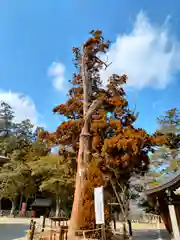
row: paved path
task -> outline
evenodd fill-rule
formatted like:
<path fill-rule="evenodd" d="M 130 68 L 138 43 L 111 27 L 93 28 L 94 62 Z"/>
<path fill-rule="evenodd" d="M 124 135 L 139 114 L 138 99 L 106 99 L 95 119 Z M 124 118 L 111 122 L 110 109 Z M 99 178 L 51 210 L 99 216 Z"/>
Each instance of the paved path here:
<path fill-rule="evenodd" d="M 161 228 L 161 230 L 158 230 L 156 224 L 134 224 L 136 223 L 132 224 L 133 230 L 133 236 L 132 240 L 171 240 L 171 239 L 168 233 L 164 227 L 165 226 L 160 226 Z M 121 229 L 122 231 L 122 227 L 120 222 L 117 222 L 116 224 L 117 230 L 117 234 L 120 230 Z"/>
<path fill-rule="evenodd" d="M 0 240 L 10 240 L 19 238 L 25 236 L 26 232 L 27 228 L 28 230 L 28 225 L 20 224 L 8 224 L 4 223 L 6 224 L 0 224 Z"/>
<path fill-rule="evenodd" d="M 170 240 L 171 238 L 170 239 L 169 235 L 166 230 L 161 230 L 161 231 L 160 235 L 158 230 L 133 230 L 133 240 Z"/>

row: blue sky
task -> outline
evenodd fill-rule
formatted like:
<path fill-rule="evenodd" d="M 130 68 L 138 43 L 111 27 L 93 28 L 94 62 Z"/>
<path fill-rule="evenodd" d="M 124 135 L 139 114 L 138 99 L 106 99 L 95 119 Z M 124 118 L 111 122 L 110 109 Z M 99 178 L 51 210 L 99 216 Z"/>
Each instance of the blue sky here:
<path fill-rule="evenodd" d="M 130 77 L 127 88 L 128 98 L 132 107 L 136 104 L 136 108 L 140 113 L 136 126 L 144 128 L 149 132 L 153 132 L 156 128 L 156 117 L 172 107 L 180 107 L 178 96 L 180 88 L 179 73 L 180 67 L 180 31 L 179 27 L 180 19 L 179 13 L 180 7 L 180 1 L 128 0 L 58 0 L 0 0 L 0 99 L 9 102 L 14 109 L 18 120 L 29 118 L 37 125 L 45 125 L 48 130 L 55 130 L 62 118 L 53 115 L 51 109 L 56 105 L 65 101 L 67 89 L 67 81 L 71 78 L 73 70 L 71 46 L 79 46 L 88 36 L 88 32 L 92 29 L 99 29 L 103 30 L 105 37 L 113 42 L 111 49 L 108 53 L 108 57 L 113 63 L 107 71 L 102 73 L 102 78 L 104 82 L 111 73 L 126 74 Z"/>

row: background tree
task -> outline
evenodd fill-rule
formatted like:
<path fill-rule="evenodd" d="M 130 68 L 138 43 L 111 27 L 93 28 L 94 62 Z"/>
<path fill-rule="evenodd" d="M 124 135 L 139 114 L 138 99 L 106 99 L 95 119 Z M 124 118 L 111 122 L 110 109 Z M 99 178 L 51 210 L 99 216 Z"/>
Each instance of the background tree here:
<path fill-rule="evenodd" d="M 165 115 L 158 118 L 159 128 L 158 132 L 165 135 L 167 139 L 167 140 L 164 145 L 160 148 L 158 148 L 152 156 L 151 158 L 152 166 L 158 168 L 161 173 L 165 175 L 165 176 L 171 174 L 175 173 L 179 169 L 180 161 L 179 155 L 180 139 L 180 113 L 178 109 L 174 108 L 165 112 Z"/>
<path fill-rule="evenodd" d="M 55 154 L 50 154 L 39 159 L 35 161 L 30 162 L 29 164 L 32 170 L 33 177 L 34 176 L 38 178 L 38 176 L 44 176 L 39 178 L 41 179 L 39 186 L 40 191 L 47 191 L 55 196 L 56 202 L 56 216 L 59 216 L 61 208 L 62 209 L 67 209 L 66 205 L 68 201 L 72 201 L 72 195 L 74 187 L 75 175 L 75 171 L 73 162 L 75 158 L 73 152 L 61 151 L 61 155 Z"/>
<path fill-rule="evenodd" d="M 1 197 L 4 198 L 11 200 L 12 205 L 10 215 L 13 215 L 16 207 L 17 201 L 17 199 L 19 195 L 22 184 L 17 177 L 17 175 L 15 169 L 17 170 L 18 168 L 17 164 L 12 164 L 7 163 L 9 164 L 3 164 L 5 165 L 1 168 L 0 175 L 0 181 Z"/>
<path fill-rule="evenodd" d="M 162 116 L 157 119 L 159 126 L 159 130 L 158 128 L 157 133 L 160 135 L 164 135 L 165 139 L 166 139 L 160 147 L 156 147 L 153 152 L 153 153 L 149 155 L 150 159 L 150 164 L 148 172 L 146 174 L 143 179 L 141 179 L 145 187 L 148 186 L 148 187 L 152 187 L 159 184 L 165 180 L 165 178 L 172 177 L 179 169 L 180 158 L 179 157 L 179 150 L 180 136 L 179 132 L 180 128 L 180 114 L 178 110 L 174 108 L 169 110 Z"/>
<path fill-rule="evenodd" d="M 150 166 L 148 171 L 143 178 L 140 178 L 141 184 L 144 190 L 147 188 L 151 188 L 162 183 L 169 178 L 174 176 L 179 169 L 180 160 L 179 156 L 180 136 L 180 113 L 178 109 L 174 108 L 165 112 L 163 116 L 161 116 L 157 119 L 158 123 L 158 128 L 157 133 L 165 136 L 166 140 L 161 147 L 157 147 L 154 152 L 150 156 Z M 140 202 L 140 206 L 144 208 L 146 212 L 157 213 L 148 203 L 145 196 L 143 194 Z"/>
<path fill-rule="evenodd" d="M 0 143 L 1 153 L 8 157 L 8 162 L 1 167 L 0 172 L 0 178 L 1 200 L 3 197 L 12 200 L 12 208 L 11 215 L 14 211 L 16 206 L 16 201 L 20 194 L 21 197 L 20 206 L 21 207 L 22 200 L 23 201 L 27 202 L 32 195 L 36 193 L 37 189 L 36 180 L 33 176 L 30 168 L 28 162 L 39 159 L 40 156 L 45 156 L 49 152 L 49 148 L 41 141 L 37 138 L 39 129 L 35 130 L 33 124 L 28 119 L 18 123 L 13 120 L 15 116 L 13 110 L 8 104 L 3 102 L 0 109 L 0 116 L 3 124 L 1 125 L 3 134 L 0 137 Z"/>
<path fill-rule="evenodd" d="M 10 105 L 2 101 L 0 103 L 0 152 L 1 154 L 6 156 L 6 145 L 8 142 L 10 136 L 11 136 L 13 128 L 14 128 L 14 123 L 13 121 L 14 117 L 14 113 Z"/>

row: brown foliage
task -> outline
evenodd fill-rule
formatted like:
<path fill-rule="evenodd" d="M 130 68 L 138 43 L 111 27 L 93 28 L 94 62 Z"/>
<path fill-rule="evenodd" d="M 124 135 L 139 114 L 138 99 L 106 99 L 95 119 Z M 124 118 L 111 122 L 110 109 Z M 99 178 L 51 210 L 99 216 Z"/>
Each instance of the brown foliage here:
<path fill-rule="evenodd" d="M 93 161 L 89 164 L 88 169 L 88 173 L 87 177 L 85 181 L 85 190 L 83 198 L 83 202 L 81 207 L 79 216 L 80 216 L 79 222 L 80 224 L 80 229 L 95 229 L 96 227 L 95 221 L 94 202 L 94 195 L 93 197 L 95 187 L 106 186 L 106 182 L 101 171 L 98 166 L 98 163 L 95 161 Z M 105 210 L 104 208 L 105 220 L 108 225 L 109 221 L 110 213 L 108 203 L 108 199 L 106 196 L 105 201 Z M 100 237 L 101 232 L 97 231 L 93 231 L 93 232 L 86 233 L 86 237 L 90 236 L 96 238 Z"/>

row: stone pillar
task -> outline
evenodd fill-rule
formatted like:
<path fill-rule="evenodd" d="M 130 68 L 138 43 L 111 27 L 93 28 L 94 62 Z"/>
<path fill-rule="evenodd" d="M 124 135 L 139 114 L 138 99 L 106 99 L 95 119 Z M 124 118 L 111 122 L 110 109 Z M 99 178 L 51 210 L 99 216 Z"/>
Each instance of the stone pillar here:
<path fill-rule="evenodd" d="M 174 205 L 168 205 L 170 217 L 173 231 L 174 239 L 172 240 L 180 240 L 180 236 L 178 224 L 176 214 Z"/>
<path fill-rule="evenodd" d="M 167 189 L 166 192 L 167 194 L 168 206 L 170 218 L 173 232 L 173 236 L 174 236 L 173 240 L 180 240 L 180 234 L 179 229 L 178 222 L 176 214 L 175 208 L 173 204 L 172 191 L 169 189 Z"/>

